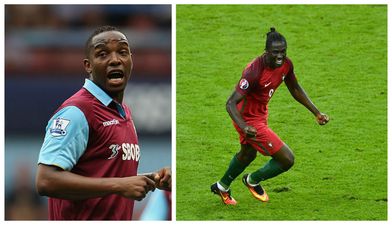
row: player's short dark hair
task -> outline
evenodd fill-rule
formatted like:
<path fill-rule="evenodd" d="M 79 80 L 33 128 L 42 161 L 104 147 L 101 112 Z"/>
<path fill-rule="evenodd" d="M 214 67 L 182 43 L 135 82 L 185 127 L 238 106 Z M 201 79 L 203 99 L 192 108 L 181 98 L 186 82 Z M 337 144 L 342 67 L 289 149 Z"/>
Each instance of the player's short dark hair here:
<path fill-rule="evenodd" d="M 282 41 L 287 44 L 285 37 L 283 35 L 276 31 L 275 27 L 271 27 L 269 32 L 265 35 L 267 36 L 266 41 L 265 50 L 269 49 L 274 41 Z"/>
<path fill-rule="evenodd" d="M 95 36 L 101 33 L 109 31 L 119 31 L 116 27 L 107 25 L 99 27 L 98 28 L 94 30 L 94 31 L 87 40 L 85 46 L 85 54 L 88 59 L 89 56 L 90 49 L 91 45 L 91 42 L 94 36 Z"/>

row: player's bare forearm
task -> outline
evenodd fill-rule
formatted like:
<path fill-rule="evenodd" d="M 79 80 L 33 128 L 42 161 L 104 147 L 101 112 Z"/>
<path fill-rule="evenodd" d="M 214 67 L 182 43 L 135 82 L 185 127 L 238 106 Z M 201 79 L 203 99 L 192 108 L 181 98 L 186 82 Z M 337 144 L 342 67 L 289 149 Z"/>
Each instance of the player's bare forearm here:
<path fill-rule="evenodd" d="M 324 125 L 328 123 L 329 121 L 329 116 L 325 114 L 320 112 L 310 99 L 302 88 L 298 83 L 296 79 L 295 78 L 291 78 L 291 79 L 284 80 L 292 96 L 300 103 L 305 106 L 308 110 L 312 112 L 316 118 L 316 120 L 320 125 Z"/>
<path fill-rule="evenodd" d="M 294 99 L 303 105 L 311 112 L 316 116 L 320 114 L 320 112 L 307 95 L 305 91 L 303 89 L 298 83 L 296 79 L 295 78 L 293 79 L 289 79 L 285 80 L 286 85 Z"/>
<path fill-rule="evenodd" d="M 61 170 L 60 168 L 39 164 L 36 179 L 36 187 L 39 194 L 45 196 L 70 200 L 81 200 L 98 197 L 102 197 L 111 194 L 118 194 L 131 199 L 140 200 L 144 198 L 147 193 L 155 188 L 154 182 L 146 177 L 140 176 L 117 178 L 96 178 L 81 176 L 72 172 Z"/>
<path fill-rule="evenodd" d="M 60 169 L 52 166 L 42 165 L 41 163 L 38 167 L 36 182 L 36 186 L 38 191 L 40 195 L 44 195 L 50 197 L 72 200 L 80 200 L 97 197 L 101 197 L 109 194 L 114 193 L 117 188 L 116 185 L 117 182 L 110 182 L 113 178 L 101 178 L 103 179 L 85 177 L 66 171 Z"/>
<path fill-rule="evenodd" d="M 236 106 L 241 99 L 244 97 L 239 94 L 235 90 L 232 95 L 229 98 L 226 103 L 226 109 L 232 120 L 242 129 L 247 125 L 243 119 L 241 115 Z"/>
<path fill-rule="evenodd" d="M 246 124 L 237 108 L 237 104 L 245 97 L 236 91 L 234 91 L 227 101 L 226 105 L 226 109 L 232 119 L 248 137 L 252 137 L 256 136 L 257 130 L 253 127 Z"/>
<path fill-rule="evenodd" d="M 329 116 L 319 111 L 315 105 L 312 102 L 301 87 L 299 87 L 297 97 L 295 97 L 296 100 L 302 104 L 312 112 L 316 118 L 316 120 L 320 125 L 324 125 L 328 123 L 329 121 Z"/>
<path fill-rule="evenodd" d="M 307 95 L 303 89 L 299 86 L 299 88 L 295 90 L 295 92 L 293 96 L 297 101 L 303 105 L 311 112 L 316 116 L 319 114 L 320 114 L 320 112 L 314 104 Z"/>

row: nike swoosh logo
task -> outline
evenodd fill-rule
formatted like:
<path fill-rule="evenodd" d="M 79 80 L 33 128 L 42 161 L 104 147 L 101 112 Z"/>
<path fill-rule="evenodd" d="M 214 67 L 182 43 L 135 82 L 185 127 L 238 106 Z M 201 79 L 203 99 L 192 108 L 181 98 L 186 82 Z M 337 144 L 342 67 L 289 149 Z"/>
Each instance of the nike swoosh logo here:
<path fill-rule="evenodd" d="M 228 198 L 228 196 L 221 195 L 224 201 L 226 201 Z"/>
<path fill-rule="evenodd" d="M 266 87 L 270 85 L 272 83 L 270 82 L 264 85 L 264 87 Z"/>

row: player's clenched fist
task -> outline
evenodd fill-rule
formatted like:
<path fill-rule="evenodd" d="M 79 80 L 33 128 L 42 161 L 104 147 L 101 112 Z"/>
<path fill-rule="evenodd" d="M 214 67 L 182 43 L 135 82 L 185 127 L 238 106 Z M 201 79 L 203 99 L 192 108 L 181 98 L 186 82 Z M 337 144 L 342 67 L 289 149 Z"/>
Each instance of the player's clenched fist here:
<path fill-rule="evenodd" d="M 247 126 L 243 128 L 243 132 L 247 135 L 246 136 L 251 138 L 256 136 L 257 132 L 256 128 L 255 128 L 251 126 Z"/>
<path fill-rule="evenodd" d="M 139 175 L 145 176 L 149 178 L 155 182 L 155 187 L 162 190 L 171 191 L 171 168 L 169 167 L 165 167 L 156 172 L 140 174 Z"/>
<path fill-rule="evenodd" d="M 158 171 L 157 174 L 155 181 L 156 183 L 156 187 L 163 190 L 171 191 L 171 168 L 167 167 L 165 167 Z"/>
<path fill-rule="evenodd" d="M 131 176 L 133 177 L 128 177 L 120 178 L 120 189 L 119 194 L 127 198 L 129 198 L 134 199 L 139 201 L 145 198 L 145 197 L 149 191 L 154 191 L 155 189 L 155 182 L 151 179 L 146 176 Z"/>
<path fill-rule="evenodd" d="M 324 125 L 329 122 L 329 116 L 323 113 L 321 113 L 317 115 L 316 118 L 317 122 L 321 125 Z"/>

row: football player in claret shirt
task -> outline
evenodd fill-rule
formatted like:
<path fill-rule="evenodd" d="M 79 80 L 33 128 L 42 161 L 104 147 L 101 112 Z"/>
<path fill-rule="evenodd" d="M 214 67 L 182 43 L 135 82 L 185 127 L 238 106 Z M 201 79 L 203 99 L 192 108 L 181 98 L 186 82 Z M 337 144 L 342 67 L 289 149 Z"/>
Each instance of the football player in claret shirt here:
<path fill-rule="evenodd" d="M 86 44 L 86 58 L 84 62 L 85 69 L 89 76 L 80 90 L 64 102 L 56 111 L 48 123 L 45 138 L 39 156 L 36 180 L 37 191 L 41 194 L 49 197 L 48 203 L 50 220 L 131 220 L 134 206 L 134 200 L 142 200 L 148 192 L 156 189 L 171 190 L 171 168 L 163 168 L 154 173 L 141 175 L 137 174 L 138 163 L 142 154 L 130 110 L 123 102 L 124 90 L 130 77 L 133 65 L 129 43 L 125 35 L 112 26 L 104 26 L 99 28 L 91 35 Z"/>
<path fill-rule="evenodd" d="M 260 184 L 260 182 L 274 177 L 290 169 L 294 163 L 294 155 L 291 149 L 269 128 L 267 123 L 268 113 L 268 102 L 280 84 L 284 81 L 288 89 L 293 97 L 307 108 L 315 117 L 317 122 L 321 125 L 325 125 L 329 121 L 329 117 L 325 114 L 320 112 L 312 102 L 298 83 L 294 72 L 294 68 L 290 59 L 286 55 L 287 43 L 285 38 L 272 27 L 267 34 L 265 52 L 250 63 L 245 68 L 233 94 L 229 98 L 226 105 L 227 110 L 240 137 L 241 150 L 235 154 L 230 163 L 228 168 L 222 178 L 217 182 L 211 185 L 211 191 L 220 196 L 224 204 L 231 205 L 237 204 L 236 200 L 232 197 L 229 187 L 233 180 L 241 174 L 245 169 L 256 157 L 257 151 L 265 156 L 271 156 L 271 159 L 261 168 L 249 174 L 245 174 L 242 178 L 242 181 L 256 199 L 265 202 L 269 200 L 267 193 Z"/>

